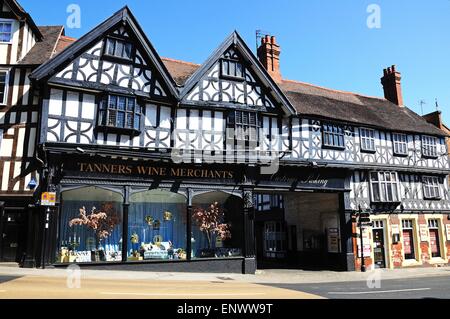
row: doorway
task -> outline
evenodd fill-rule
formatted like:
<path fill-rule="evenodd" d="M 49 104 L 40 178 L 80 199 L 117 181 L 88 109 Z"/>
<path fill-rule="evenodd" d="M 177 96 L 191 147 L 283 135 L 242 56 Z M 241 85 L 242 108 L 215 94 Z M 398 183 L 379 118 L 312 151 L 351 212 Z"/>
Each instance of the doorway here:
<path fill-rule="evenodd" d="M 23 209 L 11 209 L 5 208 L 1 215 L 0 226 L 0 262 L 20 262 L 24 251 L 25 253 L 26 237 L 27 215 Z"/>
<path fill-rule="evenodd" d="M 374 221 L 373 230 L 374 255 L 374 264 L 379 268 L 386 268 L 386 259 L 385 242 L 385 238 L 384 221 L 378 220 L 380 221 Z"/>

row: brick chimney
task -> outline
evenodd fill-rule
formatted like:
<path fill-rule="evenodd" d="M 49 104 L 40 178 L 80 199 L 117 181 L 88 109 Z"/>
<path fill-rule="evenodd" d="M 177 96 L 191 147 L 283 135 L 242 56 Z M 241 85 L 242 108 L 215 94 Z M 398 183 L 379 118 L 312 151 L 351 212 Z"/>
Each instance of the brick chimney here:
<path fill-rule="evenodd" d="M 442 130 L 444 129 L 444 125 L 442 120 L 442 116 L 440 111 L 435 111 L 435 112 L 424 115 L 423 114 L 423 118 L 429 123 L 432 124 Z"/>
<path fill-rule="evenodd" d="M 385 98 L 391 102 L 398 105 L 402 107 L 404 106 L 403 101 L 401 85 L 401 74 L 396 71 L 396 65 L 391 65 L 393 66 L 386 69 L 384 69 L 384 74 L 382 78 L 381 77 L 381 82 L 383 86 Z"/>
<path fill-rule="evenodd" d="M 280 46 L 276 42 L 276 37 L 267 35 L 262 38 L 260 46 L 257 51 L 258 58 L 259 60 L 271 76 L 275 82 L 281 82 L 282 80 L 280 69 L 279 59 L 281 51 Z"/>

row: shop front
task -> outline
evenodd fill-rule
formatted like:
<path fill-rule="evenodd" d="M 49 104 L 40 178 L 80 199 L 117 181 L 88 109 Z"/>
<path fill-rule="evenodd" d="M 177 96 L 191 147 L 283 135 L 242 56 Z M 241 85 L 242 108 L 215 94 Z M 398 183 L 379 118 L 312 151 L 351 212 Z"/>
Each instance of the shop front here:
<path fill-rule="evenodd" d="M 42 210 L 46 212 L 48 228 L 44 228 L 43 264 L 58 267 L 76 264 L 82 267 L 115 268 L 139 270 L 228 272 L 255 273 L 253 226 L 251 200 L 251 190 L 241 182 L 242 170 L 238 167 L 215 166 L 175 165 L 160 162 L 120 160 L 95 157 L 89 158 L 73 157 L 54 157 L 54 175 L 49 179 L 48 190 L 55 189 L 55 205 L 41 201 Z"/>

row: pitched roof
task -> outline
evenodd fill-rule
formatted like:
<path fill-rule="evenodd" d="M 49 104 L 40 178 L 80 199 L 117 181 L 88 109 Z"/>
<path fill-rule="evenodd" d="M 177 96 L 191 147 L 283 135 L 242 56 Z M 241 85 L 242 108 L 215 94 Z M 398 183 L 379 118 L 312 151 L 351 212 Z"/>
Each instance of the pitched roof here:
<path fill-rule="evenodd" d="M 383 98 L 366 96 L 354 93 L 330 89 L 296 81 L 288 80 L 283 80 L 279 85 L 282 90 L 295 108 L 299 114 L 332 120 L 336 120 L 390 130 L 443 136 L 445 133 L 434 126 L 426 122 L 422 117 L 406 107 L 400 107 Z M 200 65 L 173 59 L 163 58 L 163 61 L 177 82 L 177 84 L 182 86 L 186 81 L 200 66 Z"/>
<path fill-rule="evenodd" d="M 39 65 L 45 62 L 51 58 L 57 53 L 58 53 L 63 49 L 64 45 L 59 45 L 61 40 L 64 35 L 64 26 L 40 26 L 39 28 L 43 36 L 42 41 L 36 43 L 32 48 L 19 63 L 21 65 Z"/>

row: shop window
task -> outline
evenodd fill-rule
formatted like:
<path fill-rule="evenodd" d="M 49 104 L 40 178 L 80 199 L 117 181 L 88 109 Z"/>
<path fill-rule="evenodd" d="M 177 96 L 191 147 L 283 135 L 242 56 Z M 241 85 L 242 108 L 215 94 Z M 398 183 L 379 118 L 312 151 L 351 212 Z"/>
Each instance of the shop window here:
<path fill-rule="evenodd" d="M 226 59 L 222 59 L 221 62 L 221 73 L 222 77 L 229 78 L 234 78 L 239 80 L 243 80 L 244 78 L 244 70 L 243 66 L 240 62 L 236 60 Z"/>
<path fill-rule="evenodd" d="M 323 124 L 322 130 L 323 132 L 323 146 L 326 147 L 345 149 L 345 138 L 344 129 L 342 126 L 333 124 Z"/>
<path fill-rule="evenodd" d="M 423 156 L 428 157 L 430 157 L 434 158 L 438 156 L 437 144 L 437 139 L 436 137 L 428 136 L 422 136 L 422 152 Z"/>
<path fill-rule="evenodd" d="M 370 180 L 371 190 L 372 202 L 385 202 L 389 203 L 401 201 L 400 197 L 398 176 L 396 172 L 371 172 L 370 175 Z"/>
<path fill-rule="evenodd" d="M 7 102 L 7 98 L 8 80 L 8 71 L 4 70 L 0 70 L 0 105 L 5 105 Z"/>
<path fill-rule="evenodd" d="M 103 53 L 107 56 L 114 57 L 127 60 L 131 60 L 132 58 L 133 45 L 130 43 L 120 39 L 112 38 L 107 38 L 105 48 L 105 53 Z"/>
<path fill-rule="evenodd" d="M 375 132 L 373 129 L 361 128 L 360 129 L 360 134 L 361 150 L 364 151 L 371 152 L 375 152 Z"/>
<path fill-rule="evenodd" d="M 392 134 L 393 138 L 393 142 L 394 154 L 403 156 L 408 154 L 407 140 L 407 136 L 406 134 L 394 133 Z"/>
<path fill-rule="evenodd" d="M 441 257 L 440 237 L 439 232 L 439 220 L 435 219 L 430 219 L 429 221 L 428 219 L 428 224 L 430 236 L 430 245 L 432 256 L 433 258 L 437 258 Z"/>
<path fill-rule="evenodd" d="M 186 197 L 180 194 L 162 190 L 152 190 L 136 193 L 130 196 L 130 202 L 128 220 L 128 260 L 132 261 L 143 260 L 183 260 L 187 258 L 186 249 L 186 238 L 187 210 Z"/>
<path fill-rule="evenodd" d="M 110 262 L 122 260 L 122 223 L 123 219 L 122 208 L 123 199 L 121 195 L 111 191 L 96 187 L 86 187 L 82 188 L 63 192 L 62 194 L 59 236 L 58 258 L 56 262 L 63 263 L 71 263 Z"/>
<path fill-rule="evenodd" d="M 440 199 L 440 187 L 439 178 L 435 176 L 423 176 L 422 178 L 423 186 L 424 198 L 427 199 Z"/>
<path fill-rule="evenodd" d="M 242 256 L 243 232 L 243 214 L 242 216 L 243 203 L 241 198 L 222 192 L 210 192 L 203 194 L 193 197 L 192 226 L 191 240 L 192 246 L 192 258 L 218 258 Z"/>
<path fill-rule="evenodd" d="M 105 95 L 100 103 L 100 107 L 98 124 L 98 128 L 116 129 L 127 130 L 139 135 L 142 113 L 142 109 L 134 97 L 129 97 L 113 95 Z"/>
<path fill-rule="evenodd" d="M 402 228 L 403 242 L 404 256 L 405 260 L 415 260 L 416 258 L 415 254 L 414 237 L 414 227 L 413 220 L 402 220 Z"/>
<path fill-rule="evenodd" d="M 12 31 L 13 22 L 11 21 L 5 21 L 0 20 L 0 43 L 10 43 L 12 40 L 13 32 Z"/>

